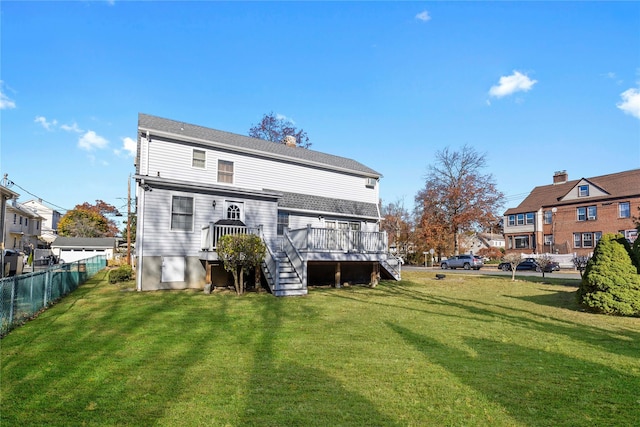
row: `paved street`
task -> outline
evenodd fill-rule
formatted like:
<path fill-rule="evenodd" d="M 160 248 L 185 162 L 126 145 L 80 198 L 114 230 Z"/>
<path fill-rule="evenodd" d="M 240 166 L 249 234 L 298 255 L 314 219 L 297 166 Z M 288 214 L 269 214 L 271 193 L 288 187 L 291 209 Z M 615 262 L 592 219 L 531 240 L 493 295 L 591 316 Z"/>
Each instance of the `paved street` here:
<path fill-rule="evenodd" d="M 499 270 L 493 265 L 484 267 L 479 270 L 450 269 L 444 270 L 439 267 L 428 267 L 404 265 L 402 268 L 403 271 L 422 271 L 447 274 L 474 274 L 506 276 L 510 277 L 513 273 L 509 271 L 506 272 Z M 545 273 L 545 277 L 557 278 L 578 279 L 580 278 L 579 272 L 575 270 L 562 270 L 559 272 Z M 515 276 L 533 276 L 542 277 L 542 273 L 533 271 L 517 271 Z"/>

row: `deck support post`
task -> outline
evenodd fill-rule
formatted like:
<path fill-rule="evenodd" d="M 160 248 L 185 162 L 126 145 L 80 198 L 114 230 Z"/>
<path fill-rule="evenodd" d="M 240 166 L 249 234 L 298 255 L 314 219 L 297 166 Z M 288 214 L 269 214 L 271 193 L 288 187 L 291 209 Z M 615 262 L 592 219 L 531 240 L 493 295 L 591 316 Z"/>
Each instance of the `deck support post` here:
<path fill-rule="evenodd" d="M 380 265 L 378 262 L 374 262 L 372 267 L 372 271 L 371 275 L 370 284 L 371 287 L 376 287 L 379 282 L 380 276 Z"/>
<path fill-rule="evenodd" d="M 334 283 L 336 288 L 340 288 L 341 286 L 341 263 L 339 262 L 336 263 L 335 274 L 335 279 Z"/>

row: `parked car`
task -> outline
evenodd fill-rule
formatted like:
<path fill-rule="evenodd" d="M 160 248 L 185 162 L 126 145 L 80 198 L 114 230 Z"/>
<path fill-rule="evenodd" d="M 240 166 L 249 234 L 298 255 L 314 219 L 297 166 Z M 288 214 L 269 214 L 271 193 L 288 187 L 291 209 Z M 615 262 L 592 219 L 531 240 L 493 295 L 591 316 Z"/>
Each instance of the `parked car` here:
<path fill-rule="evenodd" d="M 538 271 L 538 272 L 542 271 L 540 265 L 535 258 L 525 258 L 516 266 L 516 270 L 523 270 Z M 545 267 L 544 272 L 560 271 L 560 267 L 558 263 L 551 261 Z M 499 269 L 505 271 L 511 271 L 511 264 L 507 262 L 501 262 L 498 266 Z"/>
<path fill-rule="evenodd" d="M 450 269 L 463 268 L 467 270 L 472 269 L 479 270 L 484 264 L 481 258 L 477 256 L 471 255 L 457 255 L 459 256 L 454 256 L 442 261 L 440 265 L 442 269 Z"/>

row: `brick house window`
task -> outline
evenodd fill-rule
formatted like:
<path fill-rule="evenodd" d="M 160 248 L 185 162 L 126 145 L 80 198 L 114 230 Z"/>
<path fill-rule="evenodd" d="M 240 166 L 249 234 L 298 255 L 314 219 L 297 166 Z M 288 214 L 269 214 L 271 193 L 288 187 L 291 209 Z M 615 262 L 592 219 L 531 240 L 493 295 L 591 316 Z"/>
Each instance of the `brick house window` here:
<path fill-rule="evenodd" d="M 587 219 L 590 220 L 596 220 L 597 218 L 597 207 L 595 206 L 588 206 L 587 209 Z"/>
<path fill-rule="evenodd" d="M 582 245 L 584 248 L 588 248 L 593 247 L 593 234 L 591 233 L 582 233 Z"/>
<path fill-rule="evenodd" d="M 534 223 L 534 213 L 528 213 L 526 214 L 526 218 L 525 220 L 527 225 L 530 225 Z"/>
<path fill-rule="evenodd" d="M 585 221 L 586 219 L 586 208 L 584 207 L 578 207 L 577 210 L 577 220 L 580 221 Z"/>
<path fill-rule="evenodd" d="M 552 224 L 553 214 L 554 213 L 550 210 L 544 212 L 544 223 L 547 224 Z"/>
<path fill-rule="evenodd" d="M 527 249 L 529 248 L 530 236 L 526 235 L 522 235 L 524 236 L 516 236 L 514 237 L 515 247 L 517 249 Z"/>
<path fill-rule="evenodd" d="M 619 216 L 619 218 L 630 218 L 630 202 L 622 202 L 618 204 Z"/>
<path fill-rule="evenodd" d="M 578 188 L 578 196 L 581 197 L 585 197 L 589 196 L 589 186 L 587 185 L 580 185 Z"/>
<path fill-rule="evenodd" d="M 582 242 L 581 233 L 575 233 L 573 234 L 574 240 L 574 248 L 580 248 Z"/>

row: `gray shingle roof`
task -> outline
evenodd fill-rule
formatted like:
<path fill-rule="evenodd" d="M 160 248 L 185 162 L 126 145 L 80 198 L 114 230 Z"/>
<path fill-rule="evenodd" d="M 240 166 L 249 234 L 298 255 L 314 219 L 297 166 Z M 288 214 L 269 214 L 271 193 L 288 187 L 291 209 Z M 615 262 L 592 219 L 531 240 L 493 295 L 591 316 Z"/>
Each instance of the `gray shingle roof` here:
<path fill-rule="evenodd" d="M 277 157 L 309 164 L 316 164 L 333 169 L 340 169 L 373 177 L 381 177 L 380 173 L 352 159 L 346 158 L 299 147 L 287 147 L 286 145 L 204 127 L 141 113 L 139 113 L 138 126 L 140 130 L 148 130 L 153 134 L 154 130 L 181 136 L 189 137 L 220 144 L 228 145 L 230 149 L 255 151 L 271 157 Z"/>
<path fill-rule="evenodd" d="M 372 203 L 359 202 L 347 200 L 322 197 L 304 194 L 283 192 L 278 204 L 280 208 L 315 212 L 328 214 L 330 213 L 348 216 L 364 217 L 371 218 L 378 218 L 378 211 L 376 205 Z"/>
<path fill-rule="evenodd" d="M 102 249 L 114 248 L 116 245 L 116 238 L 75 238 L 58 236 L 51 245 L 53 247 L 67 248 Z"/>

